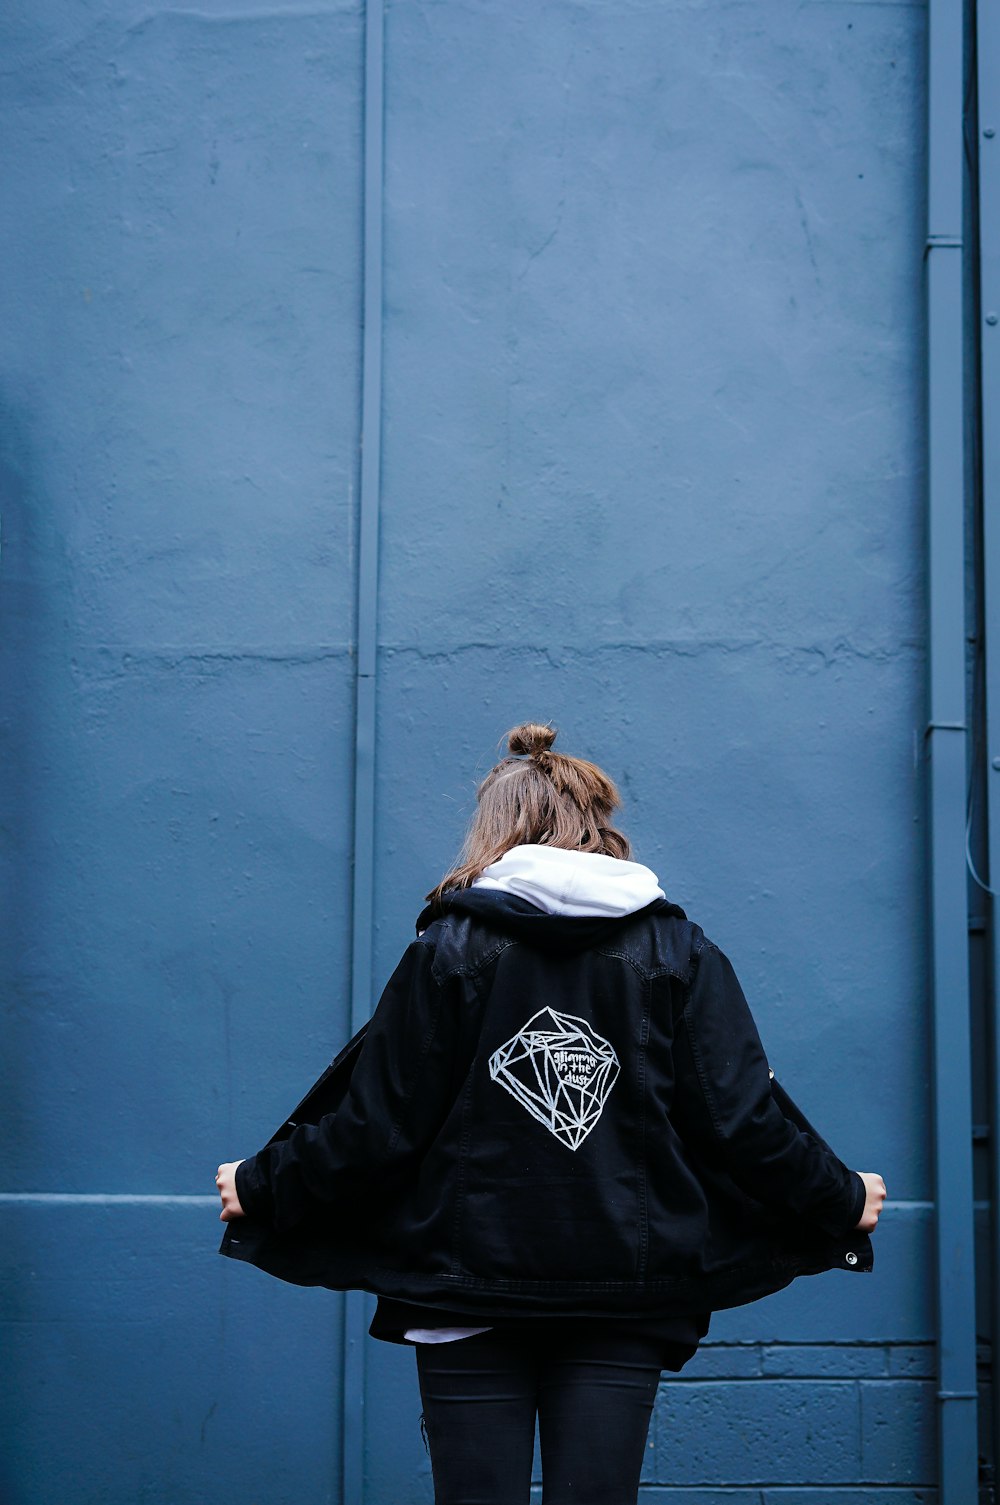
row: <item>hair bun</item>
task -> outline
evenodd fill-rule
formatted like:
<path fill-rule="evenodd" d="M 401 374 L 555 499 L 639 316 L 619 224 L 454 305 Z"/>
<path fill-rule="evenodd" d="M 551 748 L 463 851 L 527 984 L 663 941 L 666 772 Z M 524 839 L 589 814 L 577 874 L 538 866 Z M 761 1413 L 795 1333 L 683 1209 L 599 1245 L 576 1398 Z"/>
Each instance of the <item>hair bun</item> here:
<path fill-rule="evenodd" d="M 552 747 L 557 735 L 557 730 L 551 726 L 533 723 L 524 723 L 512 729 L 508 734 L 508 746 L 511 754 L 525 754 L 536 756 Z"/>

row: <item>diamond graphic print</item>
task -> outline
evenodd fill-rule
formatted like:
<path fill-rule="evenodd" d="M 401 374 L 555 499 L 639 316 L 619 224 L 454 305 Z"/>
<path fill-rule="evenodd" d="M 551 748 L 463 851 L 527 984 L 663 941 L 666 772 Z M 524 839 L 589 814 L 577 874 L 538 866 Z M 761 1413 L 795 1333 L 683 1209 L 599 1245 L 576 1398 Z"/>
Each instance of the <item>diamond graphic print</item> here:
<path fill-rule="evenodd" d="M 575 1151 L 598 1122 L 621 1067 L 611 1043 L 598 1034 L 585 1019 L 546 1008 L 533 1015 L 517 1033 L 494 1052 L 489 1060 L 490 1076 L 563 1143 Z"/>

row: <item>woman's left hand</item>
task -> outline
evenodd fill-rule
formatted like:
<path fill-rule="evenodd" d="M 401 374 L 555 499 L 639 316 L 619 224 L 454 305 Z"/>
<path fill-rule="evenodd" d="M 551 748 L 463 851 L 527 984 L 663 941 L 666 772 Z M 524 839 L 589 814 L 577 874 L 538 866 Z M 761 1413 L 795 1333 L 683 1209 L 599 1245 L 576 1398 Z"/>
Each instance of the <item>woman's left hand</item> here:
<path fill-rule="evenodd" d="M 242 1160 L 221 1164 L 218 1169 L 215 1179 L 222 1201 L 222 1209 L 219 1220 L 226 1222 L 245 1215 L 236 1191 L 235 1172 L 238 1165 L 242 1163 Z"/>

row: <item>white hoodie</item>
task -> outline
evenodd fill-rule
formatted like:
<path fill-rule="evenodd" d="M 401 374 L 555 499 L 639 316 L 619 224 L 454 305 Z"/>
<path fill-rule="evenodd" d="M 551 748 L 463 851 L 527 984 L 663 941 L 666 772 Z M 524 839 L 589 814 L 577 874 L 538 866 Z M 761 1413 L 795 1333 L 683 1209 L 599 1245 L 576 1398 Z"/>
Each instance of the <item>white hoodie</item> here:
<path fill-rule="evenodd" d="M 550 913 L 572 916 L 618 917 L 632 913 L 665 896 L 653 871 L 642 864 L 597 853 L 537 844 L 525 844 L 509 849 L 500 859 L 488 866 L 474 882 L 473 887 L 504 891 L 523 898 Z"/>

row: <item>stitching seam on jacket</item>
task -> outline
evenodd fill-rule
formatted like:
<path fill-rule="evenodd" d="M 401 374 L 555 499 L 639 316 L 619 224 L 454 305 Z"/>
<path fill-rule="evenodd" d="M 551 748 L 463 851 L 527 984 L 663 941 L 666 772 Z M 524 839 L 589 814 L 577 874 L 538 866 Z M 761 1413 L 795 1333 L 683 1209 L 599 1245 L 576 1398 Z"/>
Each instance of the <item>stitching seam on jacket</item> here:
<path fill-rule="evenodd" d="M 386 1151 L 391 1156 L 401 1131 L 403 1122 L 421 1076 L 422 1070 L 431 1046 L 437 1032 L 442 1012 L 443 1001 L 441 993 L 438 988 L 433 1017 L 428 1027 L 416 1061 L 413 1066 L 410 1084 L 393 1124 Z"/>
<path fill-rule="evenodd" d="M 461 1222 L 465 1201 L 466 1164 L 471 1136 L 470 1112 L 474 1091 L 474 1078 L 470 1071 L 465 1087 L 461 1113 L 457 1171 L 457 1180 L 452 1220 L 450 1273 L 448 1278 L 457 1278 L 461 1268 Z"/>
<path fill-rule="evenodd" d="M 648 1208 L 647 1189 L 648 1167 L 646 1083 L 646 1071 L 652 1001 L 652 983 L 647 978 L 640 1035 L 638 1081 L 640 1114 L 639 1212 L 640 1216 L 638 1277 L 645 1278 L 648 1255 Z"/>
<path fill-rule="evenodd" d="M 681 1016 L 689 1043 L 698 1078 L 714 1130 L 720 1142 L 724 1142 L 725 1137 L 709 1087 L 701 1053 L 696 1040 L 689 1007 L 691 990 L 694 982 L 695 969 L 693 968 L 684 1008 Z M 699 964 L 704 945 L 697 951 L 697 959 Z"/>
<path fill-rule="evenodd" d="M 437 971 L 437 955 L 436 950 L 431 969 L 436 981 L 443 983 L 456 976 L 464 976 L 474 979 L 504 951 L 514 944 L 513 938 L 503 937 L 493 949 L 473 965 L 459 964 L 451 967 L 441 972 Z"/>
<path fill-rule="evenodd" d="M 625 961 L 644 979 L 650 979 L 665 975 L 670 975 L 681 981 L 686 981 L 686 974 L 678 966 L 666 964 L 650 968 L 645 966 L 626 951 L 610 947 L 594 947 L 595 954 L 602 955 Z"/>

